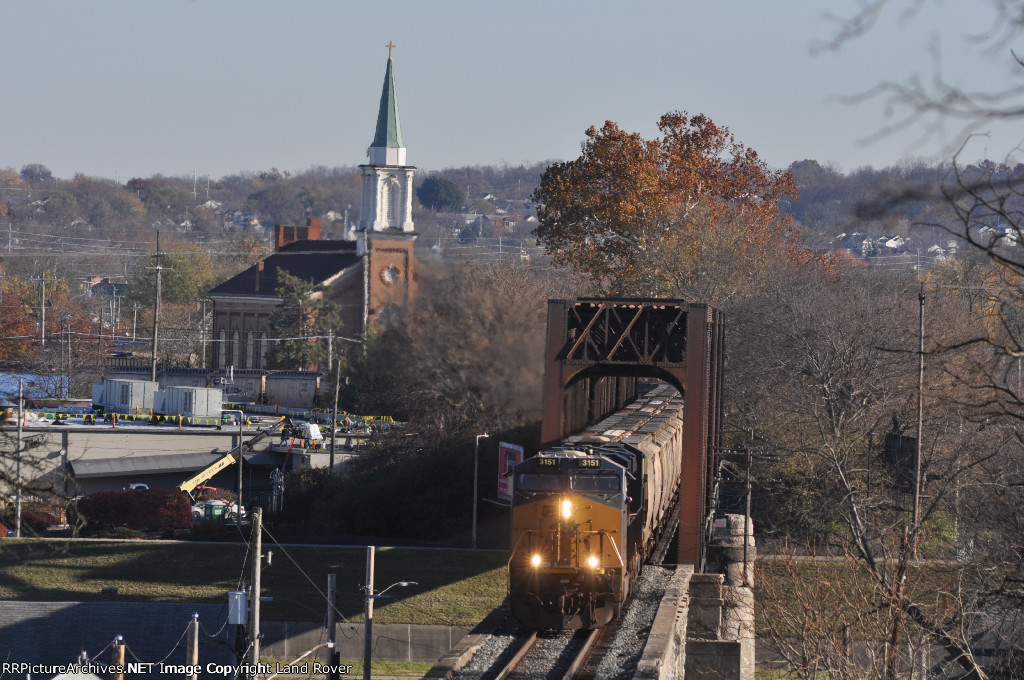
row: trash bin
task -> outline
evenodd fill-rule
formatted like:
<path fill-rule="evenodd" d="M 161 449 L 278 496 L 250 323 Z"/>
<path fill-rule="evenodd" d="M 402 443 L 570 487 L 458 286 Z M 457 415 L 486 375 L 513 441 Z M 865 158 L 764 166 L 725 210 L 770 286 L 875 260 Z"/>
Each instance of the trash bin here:
<path fill-rule="evenodd" d="M 227 502 L 216 500 L 210 500 L 205 503 L 204 510 L 204 519 L 217 522 L 224 522 L 227 508 Z"/>

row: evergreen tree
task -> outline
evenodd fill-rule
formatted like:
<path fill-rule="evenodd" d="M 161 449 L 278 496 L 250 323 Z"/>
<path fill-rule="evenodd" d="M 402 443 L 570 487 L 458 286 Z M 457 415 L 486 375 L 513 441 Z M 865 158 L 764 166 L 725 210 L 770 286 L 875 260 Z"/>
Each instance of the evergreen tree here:
<path fill-rule="evenodd" d="M 282 300 L 270 318 L 271 336 L 279 340 L 267 355 L 269 368 L 281 370 L 314 369 L 326 365 L 328 357 L 326 337 L 335 333 L 339 323 L 340 305 L 327 297 L 330 290 L 329 286 L 315 284 L 279 270 L 277 274 L 279 285 L 276 292 Z"/>

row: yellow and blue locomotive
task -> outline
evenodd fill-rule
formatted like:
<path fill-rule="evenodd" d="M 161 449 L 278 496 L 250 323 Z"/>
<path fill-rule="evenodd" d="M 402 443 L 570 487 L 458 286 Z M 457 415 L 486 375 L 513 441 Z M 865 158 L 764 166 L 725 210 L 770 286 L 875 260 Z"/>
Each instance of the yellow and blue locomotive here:
<path fill-rule="evenodd" d="M 662 529 L 678 486 L 682 439 L 682 399 L 674 388 L 664 384 L 646 385 L 646 392 L 636 401 L 582 433 L 565 439 L 560 446 L 544 451 L 518 465 L 513 471 L 512 552 L 508 567 L 511 611 L 518 620 L 531 627 L 555 629 L 599 628 L 618 615 L 633 582 Z"/>

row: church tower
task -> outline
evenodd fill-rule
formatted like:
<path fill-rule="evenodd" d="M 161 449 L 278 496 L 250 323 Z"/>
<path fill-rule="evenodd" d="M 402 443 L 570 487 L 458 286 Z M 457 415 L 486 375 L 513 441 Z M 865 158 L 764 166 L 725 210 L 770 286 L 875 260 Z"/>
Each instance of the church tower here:
<path fill-rule="evenodd" d="M 356 228 L 359 254 L 363 256 L 364 300 L 363 332 L 372 324 L 385 327 L 394 324 L 401 309 L 407 305 L 415 293 L 415 260 L 412 246 L 416 236 L 412 216 L 413 178 L 415 167 L 406 165 L 406 148 L 402 137 L 391 52 L 395 45 L 389 42 L 389 52 L 374 138 L 367 151 L 368 163 L 361 166 L 362 182 L 360 219 Z"/>

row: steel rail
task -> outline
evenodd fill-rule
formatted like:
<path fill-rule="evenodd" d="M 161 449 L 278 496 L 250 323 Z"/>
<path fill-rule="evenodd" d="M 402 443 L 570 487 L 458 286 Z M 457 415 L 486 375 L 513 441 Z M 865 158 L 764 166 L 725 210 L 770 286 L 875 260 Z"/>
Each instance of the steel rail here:
<path fill-rule="evenodd" d="M 534 645 L 537 639 L 537 631 L 533 631 L 521 647 L 501 671 L 495 676 L 495 680 L 505 680 L 515 669 L 518 664 L 526 655 Z"/>
<path fill-rule="evenodd" d="M 586 640 L 563 676 L 562 680 L 573 680 L 577 672 L 589 655 L 595 643 L 599 637 L 601 629 L 591 629 Z"/>

